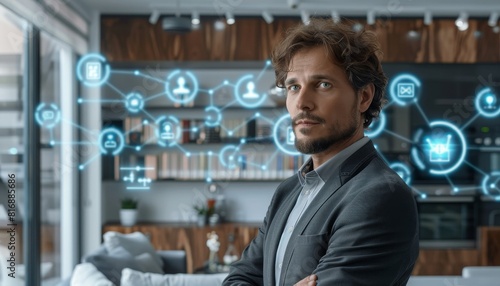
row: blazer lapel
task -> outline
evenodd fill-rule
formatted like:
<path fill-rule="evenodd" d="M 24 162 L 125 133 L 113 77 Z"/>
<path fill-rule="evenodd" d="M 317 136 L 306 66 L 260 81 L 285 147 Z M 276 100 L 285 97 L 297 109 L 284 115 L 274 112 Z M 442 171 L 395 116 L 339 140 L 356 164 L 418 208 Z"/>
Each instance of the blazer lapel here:
<path fill-rule="evenodd" d="M 282 234 L 288 219 L 288 217 L 293 208 L 302 187 L 298 181 L 298 179 L 293 179 L 288 183 L 280 186 L 280 190 L 284 190 L 283 194 L 285 197 L 279 208 L 276 212 L 268 228 L 268 231 L 266 239 L 266 252 L 264 264 L 264 272 L 267 268 L 270 272 L 269 275 L 264 275 L 264 277 L 270 277 L 271 281 L 267 281 L 264 285 L 275 285 L 275 260 L 277 251 Z"/>

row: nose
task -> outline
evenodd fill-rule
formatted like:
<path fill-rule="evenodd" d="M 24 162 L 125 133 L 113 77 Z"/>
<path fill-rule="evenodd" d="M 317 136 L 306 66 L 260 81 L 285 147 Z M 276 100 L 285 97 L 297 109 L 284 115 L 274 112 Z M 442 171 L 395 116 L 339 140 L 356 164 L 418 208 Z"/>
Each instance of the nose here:
<path fill-rule="evenodd" d="M 310 110 L 314 109 L 315 103 L 314 105 L 313 95 L 308 89 L 307 87 L 302 87 L 299 93 L 296 98 L 296 108 L 300 110 Z"/>

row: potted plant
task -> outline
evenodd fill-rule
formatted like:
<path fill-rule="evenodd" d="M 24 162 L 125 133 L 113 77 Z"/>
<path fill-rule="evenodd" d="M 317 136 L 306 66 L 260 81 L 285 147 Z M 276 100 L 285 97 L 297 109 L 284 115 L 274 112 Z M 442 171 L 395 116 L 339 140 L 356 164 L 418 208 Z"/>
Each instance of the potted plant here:
<path fill-rule="evenodd" d="M 197 204 L 193 207 L 196 212 L 197 216 L 197 225 L 201 227 L 206 225 L 208 210 L 208 209 L 205 205 L 200 203 L 201 204 Z"/>
<path fill-rule="evenodd" d="M 125 198 L 121 200 L 120 219 L 120 221 L 123 226 L 132 226 L 137 222 L 137 218 L 138 210 L 137 212 L 138 201 L 132 198 Z"/>

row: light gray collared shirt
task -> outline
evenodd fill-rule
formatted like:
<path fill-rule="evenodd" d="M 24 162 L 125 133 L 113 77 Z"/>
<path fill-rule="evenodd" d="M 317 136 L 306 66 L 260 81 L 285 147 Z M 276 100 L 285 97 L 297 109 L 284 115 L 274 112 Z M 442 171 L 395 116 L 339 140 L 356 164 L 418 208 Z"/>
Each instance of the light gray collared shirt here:
<path fill-rule="evenodd" d="M 289 216 L 280 240 L 276 255 L 275 264 L 275 277 L 276 285 L 279 285 L 283 260 L 286 248 L 296 225 L 302 215 L 319 192 L 331 176 L 334 169 L 339 166 L 350 156 L 371 140 L 367 136 L 357 141 L 331 158 L 320 166 L 315 169 L 312 169 L 313 165 L 311 157 L 303 164 L 297 173 L 299 181 L 302 186 L 302 191 L 297 199 L 296 203 Z"/>

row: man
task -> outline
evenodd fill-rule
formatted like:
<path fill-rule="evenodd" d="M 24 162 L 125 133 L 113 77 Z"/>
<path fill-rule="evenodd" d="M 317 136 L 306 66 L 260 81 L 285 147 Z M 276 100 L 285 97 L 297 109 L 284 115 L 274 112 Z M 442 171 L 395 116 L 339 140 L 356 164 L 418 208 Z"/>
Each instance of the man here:
<path fill-rule="evenodd" d="M 282 42 L 273 51 L 272 61 L 275 69 L 277 86 L 285 87 L 287 91 L 286 105 L 291 117 L 297 151 L 312 155 L 297 174 L 286 180 L 277 188 L 258 234 L 245 250 L 240 260 L 232 265 L 230 272 L 223 285 L 402 285 L 406 285 L 418 254 L 418 228 L 416 204 L 410 188 L 383 161 L 368 138 L 364 136 L 364 130 L 380 112 L 387 80 L 383 72 L 377 54 L 379 50 L 374 35 L 365 31 L 355 32 L 345 25 L 335 24 L 330 20 L 313 20 L 307 25 L 300 26 L 290 31 Z"/>

